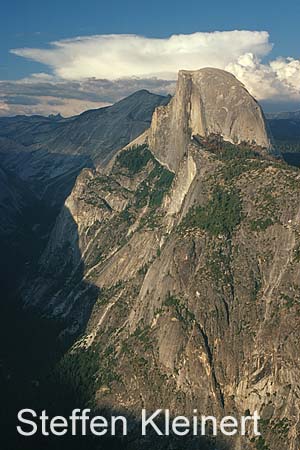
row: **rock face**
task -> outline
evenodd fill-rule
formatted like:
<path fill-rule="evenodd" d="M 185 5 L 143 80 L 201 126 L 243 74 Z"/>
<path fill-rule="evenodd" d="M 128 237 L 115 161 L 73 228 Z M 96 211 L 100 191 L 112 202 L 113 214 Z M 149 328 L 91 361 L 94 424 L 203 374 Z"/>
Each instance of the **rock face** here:
<path fill-rule="evenodd" d="M 31 248 L 35 248 L 37 243 L 44 245 L 44 241 L 67 197 L 70 193 L 77 177 L 82 169 L 107 164 L 116 152 L 149 127 L 155 107 L 167 103 L 169 98 L 149 93 L 143 89 L 109 107 L 88 111 L 80 115 L 65 119 L 61 117 L 23 116 L 0 118 L 0 206 L 1 210 L 0 227 L 0 261 L 1 267 L 7 268 L 7 254 L 12 254 L 11 271 L 12 277 L 16 272 L 14 259 L 29 263 L 31 259 Z M 7 279 L 7 272 L 2 270 L 2 275 Z"/>
<path fill-rule="evenodd" d="M 195 405 L 205 413 L 219 415 L 252 413 L 257 409 L 263 418 L 262 441 L 248 439 L 231 441 L 229 449 L 254 449 L 261 442 L 271 450 L 295 450 L 299 448 L 299 370 L 297 366 L 299 333 L 300 264 L 299 259 L 300 237 L 300 178 L 298 173 L 284 165 L 227 148 L 221 153 L 214 147 L 204 150 L 195 146 L 188 149 L 188 157 L 182 161 L 176 176 L 160 165 L 145 148 L 125 151 L 115 163 L 109 175 L 86 170 L 82 173 L 57 222 L 46 251 L 40 263 L 40 273 L 26 292 L 26 300 L 40 306 L 47 314 L 67 320 L 66 335 L 84 330 L 84 336 L 77 344 L 77 351 L 83 355 L 91 349 L 97 362 L 97 382 L 94 388 L 97 403 L 138 413 L 143 406 L 155 409 L 169 405 L 174 413 L 190 414 Z"/>
<path fill-rule="evenodd" d="M 190 415 L 195 407 L 203 413 L 220 417 L 229 414 L 240 415 L 257 410 L 262 417 L 260 438 L 255 438 L 250 428 L 246 437 L 214 442 L 185 442 L 185 448 L 298 450 L 300 446 L 299 332 L 300 324 L 300 172 L 258 150 L 258 146 L 270 147 L 260 108 L 235 78 L 225 72 L 208 69 L 193 73 L 181 71 L 176 96 L 168 106 L 156 110 L 146 144 L 121 150 L 105 171 L 87 170 L 82 172 L 57 221 L 46 250 L 40 261 L 39 275 L 30 281 L 22 293 L 27 304 L 34 304 L 50 315 L 66 320 L 64 335 L 82 333 L 71 353 L 64 358 L 64 364 L 74 372 L 74 351 L 79 365 L 93 358 L 93 372 L 88 372 L 86 382 L 98 406 L 124 409 L 134 414 L 146 407 L 150 410 L 168 406 L 174 414 Z M 221 133 L 224 142 L 192 139 L 193 134 L 205 137 L 211 133 Z M 154 445 L 160 448 L 182 448 L 182 442 L 168 446 L 162 441 Z M 216 110 L 212 92 L 223 93 Z M 153 440 L 145 440 L 141 447 L 153 449 Z M 248 145 L 237 146 L 224 141 L 247 141 Z M 141 448 L 138 438 L 129 448 Z"/>
<path fill-rule="evenodd" d="M 7 153 L 9 149 L 21 152 L 33 152 L 37 150 L 47 151 L 53 154 L 74 155 L 83 155 L 91 158 L 98 164 L 103 165 L 108 162 L 116 151 L 129 143 L 149 127 L 153 112 L 157 106 L 167 104 L 170 98 L 153 94 L 145 90 L 141 90 L 125 98 L 111 106 L 87 111 L 77 116 L 68 118 L 35 116 L 20 116 L 4 118 L 0 118 L 0 152 Z"/>
<path fill-rule="evenodd" d="M 141 90 L 109 107 L 87 111 L 77 116 L 65 119 L 61 117 L 23 116 L 0 118 L 0 158 L 2 167 L 25 182 L 39 199 L 43 199 L 48 205 L 55 206 L 60 209 L 73 186 L 77 176 L 83 168 L 106 165 L 116 152 L 138 136 L 149 127 L 154 109 L 158 106 L 168 102 L 169 98 L 149 93 L 145 90 Z"/>
<path fill-rule="evenodd" d="M 163 163 L 167 164 L 172 170 L 176 170 L 190 140 L 194 137 L 206 138 L 213 134 L 219 135 L 226 141 L 236 144 L 244 142 L 257 145 L 270 151 L 271 145 L 262 111 L 259 105 L 242 84 L 231 74 L 222 70 L 210 68 L 194 71 L 180 71 L 175 96 L 168 105 L 155 110 L 149 134 L 149 145 L 151 149 Z"/>

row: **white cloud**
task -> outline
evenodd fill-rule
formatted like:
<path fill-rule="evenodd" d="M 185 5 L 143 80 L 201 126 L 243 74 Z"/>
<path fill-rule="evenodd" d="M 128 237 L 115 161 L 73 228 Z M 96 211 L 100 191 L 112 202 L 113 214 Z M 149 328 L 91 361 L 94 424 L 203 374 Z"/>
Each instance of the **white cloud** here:
<path fill-rule="evenodd" d="M 270 62 L 270 66 L 276 74 L 278 79 L 288 88 L 293 92 L 293 91 L 299 95 L 300 91 L 300 61 L 290 57 L 288 58 L 278 58 L 277 60 Z"/>
<path fill-rule="evenodd" d="M 100 35 L 63 40 L 51 43 L 51 48 L 47 49 L 24 48 L 11 50 L 14 54 L 31 59 L 50 66 L 55 74 L 64 79 L 75 80 L 93 77 L 113 80 L 118 78 L 136 76 L 146 78 L 156 76 L 162 79 L 175 79 L 178 71 L 182 69 L 192 70 L 207 66 L 225 68 L 230 62 L 234 61 L 240 56 L 250 52 L 260 58 L 268 54 L 272 47 L 269 41 L 269 34 L 264 31 L 225 31 L 227 32 L 197 33 L 186 35 L 173 35 L 169 38 L 161 39 L 148 38 L 135 35 Z"/>
<path fill-rule="evenodd" d="M 229 63 L 225 69 L 233 73 L 239 80 L 243 82 L 249 91 L 259 100 L 286 101 L 300 101 L 300 61 L 292 58 L 279 58 L 263 65 L 258 58 L 251 53 L 249 53 L 239 57 L 236 62 Z"/>
<path fill-rule="evenodd" d="M 105 103 L 112 103 L 142 88 L 161 94 L 173 93 L 178 70 L 183 69 L 194 70 L 209 66 L 224 69 L 233 73 L 263 105 L 274 105 L 269 109 L 299 109 L 300 97 L 300 60 L 289 57 L 266 61 L 270 54 L 272 47 L 268 33 L 264 31 L 236 31 L 204 33 L 200 32 L 188 35 L 176 35 L 163 39 L 157 39 L 134 35 L 99 35 L 69 39 L 52 42 L 48 49 L 26 48 L 10 50 L 14 54 L 45 64 L 50 70 L 51 74 L 42 73 L 34 74 L 27 78 L 15 81 L 0 81 L 0 114 L 13 114 L 21 110 L 47 113 L 61 110 L 65 115 L 76 114 L 82 108 Z M 54 100 L 60 99 L 61 105 Z"/>

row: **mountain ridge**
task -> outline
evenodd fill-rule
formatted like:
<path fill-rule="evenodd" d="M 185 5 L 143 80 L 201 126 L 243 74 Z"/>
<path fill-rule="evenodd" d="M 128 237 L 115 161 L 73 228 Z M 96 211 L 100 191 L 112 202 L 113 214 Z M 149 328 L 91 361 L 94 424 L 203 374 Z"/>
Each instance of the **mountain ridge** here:
<path fill-rule="evenodd" d="M 34 304 L 46 314 L 66 321 L 61 338 L 75 339 L 75 344 L 65 356 L 61 369 L 64 376 L 74 378 L 83 370 L 87 358 L 93 358 L 93 372 L 88 374 L 85 381 L 98 408 L 117 406 L 133 414 L 146 405 L 151 410 L 168 404 L 174 413 L 190 414 L 196 405 L 218 417 L 230 413 L 239 414 L 256 410 L 262 415 L 262 437 L 255 439 L 250 428 L 244 439 L 228 438 L 227 442 L 212 442 L 211 447 L 251 450 L 265 448 L 276 450 L 289 446 L 287 450 L 297 450 L 300 444 L 299 370 L 295 363 L 298 353 L 299 330 L 300 216 L 300 173 L 251 142 L 236 145 L 206 135 L 204 140 L 192 139 L 189 126 L 183 130 L 173 129 L 174 135 L 183 136 L 176 160 L 166 159 L 167 148 L 160 148 L 146 139 L 118 151 L 107 168 L 83 169 L 57 220 L 46 249 L 39 262 L 39 269 L 23 288 L 23 298 L 27 305 Z M 169 128 L 159 124 L 157 141 L 170 138 Z M 140 448 L 142 441 L 138 438 L 130 444 L 132 448 Z M 152 449 L 154 440 L 142 442 L 143 448 Z M 79 362 L 74 376 L 74 354 Z M 179 124 L 188 124 L 188 113 Z M 187 439 L 186 446 L 198 445 Z"/>
<path fill-rule="evenodd" d="M 92 168 L 98 164 L 106 164 L 115 153 L 149 126 L 154 108 L 161 103 L 167 102 L 168 98 L 149 93 L 142 89 L 112 106 L 87 112 L 69 119 L 37 116 L 20 116 L 0 119 L 0 152 L 1 166 L 5 172 L 10 174 L 10 183 L 14 189 L 21 189 L 18 193 L 19 203 L 11 202 L 10 211 L 4 206 L 0 234 L 0 263 L 3 268 L 2 278 L 11 280 L 15 273 L 14 261 L 7 265 L 7 248 L 12 248 L 11 253 L 18 255 L 18 271 L 22 272 L 27 264 L 33 263 L 36 253 L 32 254 L 31 249 L 40 246 L 42 250 L 58 215 L 73 187 L 76 179 L 83 168 Z M 22 201 L 24 194 L 22 186 L 27 188 L 26 202 Z M 22 226 L 20 217 L 27 226 L 25 235 Z M 22 228 L 22 232 L 14 234 L 16 227 Z M 22 247 L 26 248 L 28 254 L 23 254 Z M 15 186 L 13 179 L 20 180 Z M 5 216 L 10 219 L 5 221 Z"/>
<path fill-rule="evenodd" d="M 175 95 L 166 106 L 158 107 L 154 112 L 150 129 L 136 139 L 134 143 L 148 142 L 151 149 L 160 161 L 167 165 L 172 170 L 176 170 L 184 152 L 184 148 L 188 146 L 191 139 L 206 139 L 212 136 L 218 136 L 224 140 L 237 145 L 243 142 L 251 145 L 255 144 L 268 152 L 275 153 L 262 110 L 254 98 L 249 94 L 244 85 L 237 80 L 232 74 L 222 70 L 210 68 L 206 68 L 195 71 L 189 71 L 183 70 L 179 72 Z"/>

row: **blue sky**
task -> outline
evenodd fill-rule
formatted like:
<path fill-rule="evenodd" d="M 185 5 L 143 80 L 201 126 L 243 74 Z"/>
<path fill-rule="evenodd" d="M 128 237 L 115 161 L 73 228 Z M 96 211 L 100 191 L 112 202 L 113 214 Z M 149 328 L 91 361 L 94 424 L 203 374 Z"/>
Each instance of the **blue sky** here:
<path fill-rule="evenodd" d="M 69 73 L 65 79 L 64 72 L 58 66 L 59 62 L 51 65 L 43 55 L 43 64 L 39 63 L 40 58 L 27 53 L 17 55 L 9 52 L 13 49 L 27 48 L 42 49 L 51 48 L 50 42 L 73 38 L 111 34 L 133 34 L 150 38 L 166 38 L 178 34 L 189 35 L 193 33 L 237 30 L 260 31 L 267 31 L 269 35 L 268 42 L 273 44 L 273 48 L 261 53 L 257 49 L 257 44 L 255 40 L 253 53 L 259 64 L 266 64 L 279 58 L 293 58 L 296 62 L 286 61 L 286 67 L 281 64 L 280 72 L 272 66 L 272 71 L 276 71 L 272 86 L 264 93 L 253 92 L 267 104 L 273 103 L 273 109 L 286 108 L 290 105 L 295 110 L 300 103 L 296 93 L 294 98 L 292 90 L 290 97 L 285 100 L 286 90 L 277 86 L 279 81 L 290 83 L 297 92 L 298 72 L 297 62 L 300 57 L 300 2 L 293 0 L 286 2 L 255 0 L 248 2 L 235 1 L 155 0 L 144 2 L 135 0 L 127 1 L 86 1 L 54 0 L 47 2 L 32 0 L 2 1 L 1 12 L 0 41 L 0 80 L 11 80 L 10 84 L 0 85 L 0 100 L 4 105 L 17 104 L 16 95 L 24 94 L 30 104 L 28 91 L 20 89 L 20 80 L 33 74 L 54 74 L 61 89 L 66 88 L 72 77 Z M 103 98 L 95 97 L 89 92 L 86 99 L 86 105 L 93 101 L 100 103 L 109 103 L 115 100 L 104 93 Z M 111 78 L 104 70 L 104 77 L 99 67 L 94 73 L 91 69 L 87 74 L 89 78 Z M 270 67 L 259 67 L 260 75 L 257 80 L 270 78 Z M 248 78 L 240 69 L 232 68 L 234 73 L 241 76 L 243 83 L 252 77 L 248 74 Z M 135 59 L 138 68 L 140 53 L 134 56 L 129 52 L 128 58 Z M 15 108 L 5 108 L 8 114 L 19 111 Z M 136 75 L 132 66 L 127 74 L 128 77 Z M 212 53 L 217 52 L 218 40 L 211 49 Z M 13 86 L 14 79 L 19 83 L 15 94 Z M 166 86 L 165 79 L 163 87 L 156 87 L 162 94 Z M 281 95 L 272 95 L 274 85 Z M 160 70 L 157 66 L 154 75 L 160 77 Z M 78 72 L 74 71 L 74 82 L 78 81 Z M 66 101 L 61 92 L 58 102 Z M 235 39 L 240 38 L 232 36 L 232 46 L 236 45 Z M 148 87 L 150 75 L 144 76 Z M 252 49 L 250 45 L 244 52 L 251 53 Z M 16 97 L 9 99 L 10 103 L 5 103 L 7 98 L 12 95 Z M 290 76 L 294 77 L 282 81 L 283 76 Z M 73 103 L 76 111 L 81 105 Z M 95 41 L 95 48 L 103 41 Z M 84 79 L 79 75 L 81 86 Z M 123 53 L 131 46 L 129 42 Z M 225 50 L 230 53 L 230 44 Z M 114 62 L 108 61 L 108 65 L 113 66 Z M 31 95 L 34 89 L 32 81 Z M 118 95 L 122 96 L 121 87 Z M 237 62 L 233 57 L 231 63 Z M 49 98 L 53 96 L 53 88 Z M 35 99 L 42 96 L 36 94 Z M 53 87 L 54 79 L 50 81 Z M 124 95 L 128 94 L 125 88 Z"/>

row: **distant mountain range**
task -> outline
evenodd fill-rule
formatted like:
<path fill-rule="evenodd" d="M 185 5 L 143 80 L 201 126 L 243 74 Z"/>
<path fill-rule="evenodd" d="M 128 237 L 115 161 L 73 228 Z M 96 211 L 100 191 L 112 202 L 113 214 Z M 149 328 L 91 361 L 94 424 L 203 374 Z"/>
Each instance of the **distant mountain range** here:
<path fill-rule="evenodd" d="M 294 112 L 286 112 L 274 114 L 267 114 L 268 122 L 275 143 L 278 148 L 284 155 L 285 160 L 290 163 L 299 167 L 300 165 L 300 111 Z"/>
<path fill-rule="evenodd" d="M 267 119 L 274 119 L 281 120 L 279 119 L 291 120 L 300 121 L 300 109 L 299 111 L 289 112 L 268 113 L 266 115 Z"/>
<path fill-rule="evenodd" d="M 26 245 L 29 254 L 21 256 L 19 248 L 24 246 L 23 227 L 26 227 L 26 242 L 43 244 L 65 200 L 70 193 L 78 175 L 83 168 L 106 165 L 117 150 L 123 147 L 149 127 L 154 109 L 168 102 L 170 98 L 149 93 L 144 89 L 133 94 L 110 107 L 87 111 L 79 115 L 66 119 L 59 116 L 21 116 L 0 118 L 0 182 L 3 186 L 0 198 L 1 215 L 0 220 L 0 263 L 5 252 L 3 250 L 11 240 L 17 253 L 19 262 L 30 261 L 30 245 Z M 6 255 L 3 260 L 3 269 L 1 274 L 5 280 L 8 272 L 15 276 L 14 257 L 10 265 Z M 18 227 L 17 236 L 13 231 Z M 5 245 L 1 245 L 1 236 Z"/>

